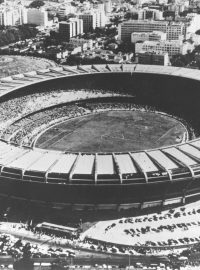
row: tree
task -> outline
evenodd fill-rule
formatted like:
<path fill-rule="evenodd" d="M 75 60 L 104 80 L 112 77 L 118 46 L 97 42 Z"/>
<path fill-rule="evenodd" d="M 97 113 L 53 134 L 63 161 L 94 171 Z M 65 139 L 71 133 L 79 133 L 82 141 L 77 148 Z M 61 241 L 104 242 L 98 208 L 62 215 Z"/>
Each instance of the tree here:
<path fill-rule="evenodd" d="M 23 258 L 15 262 L 13 266 L 15 270 L 33 270 L 34 268 L 33 262 L 29 259 L 31 258 Z"/>
<path fill-rule="evenodd" d="M 15 262 L 14 265 L 13 264 L 15 270 L 32 270 L 34 269 L 34 265 L 30 258 L 31 258 L 31 247 L 30 243 L 28 243 L 23 247 L 22 252 L 23 250 L 23 258 L 18 261 Z"/>
<path fill-rule="evenodd" d="M 29 6 L 31 8 L 41 8 L 39 7 L 44 6 L 45 3 L 41 0 L 35 0 L 32 2 L 31 3 Z"/>

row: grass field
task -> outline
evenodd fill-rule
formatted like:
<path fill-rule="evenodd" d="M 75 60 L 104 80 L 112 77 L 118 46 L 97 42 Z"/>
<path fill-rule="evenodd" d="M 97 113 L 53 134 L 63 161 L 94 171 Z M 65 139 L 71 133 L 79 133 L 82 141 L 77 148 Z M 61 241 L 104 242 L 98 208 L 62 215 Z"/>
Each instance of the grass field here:
<path fill-rule="evenodd" d="M 35 146 L 40 148 L 65 151 L 84 152 L 94 152 L 119 151 L 141 150 L 173 144 L 179 142 L 187 130 L 179 121 L 173 118 L 152 112 L 132 111 L 108 111 L 72 119 L 71 119 L 52 127 L 44 132 L 37 140 Z"/>
<path fill-rule="evenodd" d="M 36 70 L 48 68 L 57 66 L 55 65 L 57 64 L 52 61 L 45 59 L 36 58 L 25 56 L 27 57 L 21 56 L 6 55 L 4 56 L 0 56 L 0 78 L 17 74 L 31 71 Z"/>

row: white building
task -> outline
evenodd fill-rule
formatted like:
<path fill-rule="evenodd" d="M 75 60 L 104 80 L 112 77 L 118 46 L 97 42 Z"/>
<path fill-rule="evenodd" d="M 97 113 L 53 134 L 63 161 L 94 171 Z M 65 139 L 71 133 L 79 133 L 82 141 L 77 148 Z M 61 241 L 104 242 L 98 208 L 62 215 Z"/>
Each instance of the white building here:
<path fill-rule="evenodd" d="M 134 43 L 138 42 L 139 41 L 144 41 L 149 40 L 149 34 L 151 33 L 139 32 L 135 32 L 131 34 L 131 42 Z"/>
<path fill-rule="evenodd" d="M 13 22 L 13 11 L 11 10 L 7 10 L 5 9 L 4 11 L 4 9 L 0 11 L 0 25 L 9 26 L 14 25 Z"/>
<path fill-rule="evenodd" d="M 187 19 L 189 19 L 189 23 L 187 24 L 186 24 L 187 26 L 187 30 L 186 28 L 187 33 L 194 33 L 198 30 L 200 29 L 200 14 L 192 13 L 188 14 L 187 15 Z"/>
<path fill-rule="evenodd" d="M 119 40 L 126 41 L 132 40 L 131 39 L 131 34 L 134 32 L 146 32 L 161 31 L 165 33 L 166 33 L 168 24 L 168 22 L 164 21 L 151 21 L 145 20 L 147 21 L 135 20 L 128 20 L 130 21 L 126 21 L 120 24 L 119 23 L 118 32 L 118 36 Z"/>
<path fill-rule="evenodd" d="M 77 36 L 83 34 L 83 20 L 78 18 L 70 18 L 69 20 L 73 25 L 74 33 L 73 31 L 73 36 Z"/>
<path fill-rule="evenodd" d="M 139 33 L 135 32 L 131 34 L 131 42 L 134 43 L 138 42 L 139 41 L 147 41 L 145 40 L 155 41 L 166 40 L 167 34 L 163 32 L 159 31 L 155 31 L 151 32 L 143 33 L 144 32 Z"/>
<path fill-rule="evenodd" d="M 27 23 L 27 9 L 22 6 L 23 5 L 17 5 L 19 6 L 15 6 L 7 7 L 1 6 L 0 11 L 0 25 L 9 26 L 20 25 L 26 23 Z"/>
<path fill-rule="evenodd" d="M 168 53 L 170 57 L 174 55 L 179 54 L 185 55 L 188 51 L 192 51 L 194 48 L 194 44 L 187 42 L 184 43 L 180 41 L 162 41 L 158 42 L 154 41 L 146 41 L 142 43 L 136 43 L 135 48 L 135 52 L 137 55 L 140 51 L 151 52 L 166 52 Z"/>
<path fill-rule="evenodd" d="M 167 40 L 167 34 L 163 32 L 159 31 L 152 31 L 154 32 L 150 32 L 149 35 L 149 40 L 152 41 L 162 41 Z"/>

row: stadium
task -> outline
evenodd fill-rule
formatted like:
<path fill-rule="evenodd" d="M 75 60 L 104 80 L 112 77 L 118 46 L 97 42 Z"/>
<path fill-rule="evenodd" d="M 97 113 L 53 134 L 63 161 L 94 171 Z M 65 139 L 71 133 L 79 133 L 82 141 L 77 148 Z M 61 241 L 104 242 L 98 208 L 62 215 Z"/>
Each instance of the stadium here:
<path fill-rule="evenodd" d="M 199 101 L 200 97 L 200 71 L 175 67 L 169 67 L 134 65 L 95 65 L 72 67 L 65 66 L 25 73 L 4 78 L 0 80 L 0 100 L 1 104 L 0 131 L 0 195 L 16 199 L 42 203 L 50 203 L 54 207 L 63 207 L 75 210 L 120 210 L 138 209 L 183 203 L 198 200 L 200 196 L 200 135 Z M 138 132 L 133 125 L 137 126 Z"/>

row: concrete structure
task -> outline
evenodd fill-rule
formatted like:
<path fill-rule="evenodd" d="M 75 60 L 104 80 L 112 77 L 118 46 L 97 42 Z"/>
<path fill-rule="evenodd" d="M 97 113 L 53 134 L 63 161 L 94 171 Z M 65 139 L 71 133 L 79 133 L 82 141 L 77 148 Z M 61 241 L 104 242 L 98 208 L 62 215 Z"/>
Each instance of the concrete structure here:
<path fill-rule="evenodd" d="M 42 204 L 48 202 L 54 207 L 68 207 L 74 210 L 103 210 L 107 209 L 117 211 L 128 209 L 152 207 L 160 207 L 164 205 L 187 203 L 193 200 L 199 200 L 200 194 L 200 138 L 183 143 L 155 149 L 137 152 L 113 153 L 68 153 L 51 151 L 8 144 L 4 141 L 0 141 L 0 163 L 1 169 L 0 180 L 0 194 L 14 198 L 30 200 Z M 95 65 L 91 66 L 69 67 L 66 66 L 31 72 L 0 79 L 0 96 L 12 97 L 12 93 L 16 90 L 30 93 L 30 86 L 33 93 L 39 87 L 49 89 L 50 84 L 55 89 L 59 89 L 60 85 L 67 87 L 73 83 L 78 89 L 86 86 L 89 82 L 98 89 L 98 83 L 103 82 L 108 90 L 112 84 L 113 89 L 120 90 L 123 82 L 125 91 L 129 88 L 129 95 L 137 95 L 141 98 L 148 97 L 159 106 L 164 105 L 171 110 L 173 105 L 180 112 L 190 107 L 190 116 L 195 120 L 199 109 L 199 99 L 200 71 L 176 67 L 168 67 L 141 65 Z M 137 83 L 137 89 L 131 86 Z"/>
<path fill-rule="evenodd" d="M 61 20 L 65 19 L 67 15 L 71 13 L 75 13 L 76 10 L 74 6 L 67 4 L 68 5 L 64 5 L 60 7 L 59 8 L 57 12 L 57 14 L 60 20 Z"/>
<path fill-rule="evenodd" d="M 93 12 L 87 12 L 89 13 L 79 14 L 78 18 L 83 20 L 83 32 L 86 33 L 91 31 L 92 30 L 96 28 L 96 19 L 97 21 L 96 14 Z"/>
<path fill-rule="evenodd" d="M 144 41 L 148 40 L 153 41 L 159 41 L 163 40 L 162 41 L 166 40 L 166 35 L 167 37 L 166 33 L 164 33 L 160 31 L 155 31 L 148 33 L 150 32 L 145 33 L 141 32 L 142 33 L 136 32 L 132 33 L 131 36 L 131 42 L 134 43 L 138 42 L 139 41 Z"/>
<path fill-rule="evenodd" d="M 82 19 L 83 21 L 83 32 L 85 33 L 89 32 L 94 29 L 98 27 L 104 27 L 106 23 L 106 19 L 105 12 L 103 11 L 95 10 L 97 11 L 92 11 L 81 14 L 78 15 L 79 19 Z"/>
<path fill-rule="evenodd" d="M 183 23 L 182 21 L 176 22 L 160 21 L 136 20 L 132 20 L 126 21 L 120 24 L 119 24 L 118 28 L 119 36 L 119 40 L 126 41 L 130 41 L 132 32 L 147 32 L 160 31 L 166 33 L 167 33 L 167 39 L 171 41 L 172 40 L 180 40 L 184 38 L 188 38 L 188 35 L 191 35 L 191 33 L 195 33 L 199 28 L 200 30 L 200 15 L 195 15 L 191 14 Z"/>
<path fill-rule="evenodd" d="M 167 39 L 167 34 L 163 32 L 159 31 L 154 31 L 150 33 L 149 34 L 149 40 L 152 41 L 163 41 Z"/>
<path fill-rule="evenodd" d="M 16 7 L 0 7 L 0 25 L 9 26 L 19 25 L 26 24 L 27 22 L 27 9 L 22 6 L 23 5 L 19 5 Z"/>
<path fill-rule="evenodd" d="M 144 20 L 148 19 L 157 20 L 163 20 L 163 12 L 159 10 L 154 9 L 150 9 L 146 8 L 147 9 L 140 9 L 138 12 L 138 20 Z"/>
<path fill-rule="evenodd" d="M 169 41 L 174 40 L 183 40 L 183 37 L 184 39 L 186 32 L 185 34 L 186 29 L 185 28 L 185 24 L 180 22 L 178 23 L 172 22 L 174 23 L 170 23 L 170 24 L 167 28 L 167 38 Z"/>
<path fill-rule="evenodd" d="M 142 43 L 136 43 L 135 48 L 135 52 L 136 54 L 140 52 L 142 49 L 142 51 L 151 52 L 164 52 L 168 53 L 170 57 L 177 54 L 181 54 L 185 55 L 188 51 L 192 51 L 194 48 L 194 44 L 193 44 L 186 42 L 184 43 L 180 41 L 163 41 L 159 42 L 153 41 L 146 41 Z"/>
<path fill-rule="evenodd" d="M 60 22 L 59 25 L 59 33 L 61 36 L 63 40 L 68 41 L 73 37 L 75 37 L 83 33 L 83 21 L 81 19 L 75 18 L 73 18 L 68 21 L 69 22 L 64 21 Z"/>
<path fill-rule="evenodd" d="M 166 33 L 168 24 L 168 22 L 164 21 L 144 21 L 128 20 L 130 21 L 126 21 L 120 24 L 119 23 L 118 32 L 119 40 L 126 41 L 130 41 L 131 39 L 131 34 L 134 32 L 146 32 L 161 31 Z"/>
<path fill-rule="evenodd" d="M 139 41 L 144 41 L 149 40 L 149 33 L 139 32 L 135 32 L 131 34 L 131 42 L 134 43 L 135 43 Z"/>
<path fill-rule="evenodd" d="M 142 51 L 138 53 L 138 63 L 141 64 L 155 65 L 168 66 L 170 63 L 169 57 L 168 53 L 162 52 L 156 53 L 158 52 L 146 52 Z"/>

